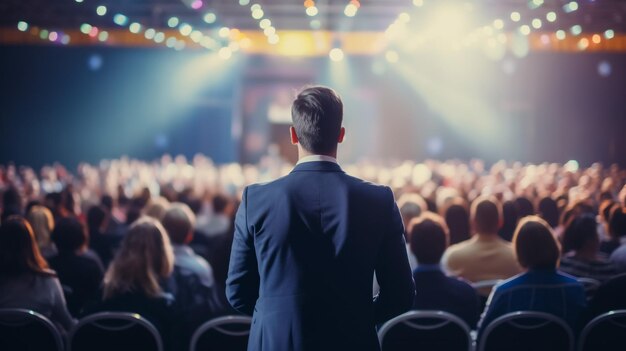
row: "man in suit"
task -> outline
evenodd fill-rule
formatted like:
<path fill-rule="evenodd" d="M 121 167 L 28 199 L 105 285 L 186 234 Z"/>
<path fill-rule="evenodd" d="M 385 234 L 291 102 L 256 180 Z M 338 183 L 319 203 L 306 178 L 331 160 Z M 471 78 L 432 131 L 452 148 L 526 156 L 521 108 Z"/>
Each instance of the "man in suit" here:
<path fill-rule="evenodd" d="M 299 162 L 290 174 L 272 182 L 252 185 L 244 189 L 242 201 L 236 216 L 234 237 L 227 283 L 227 297 L 233 307 L 243 313 L 253 315 L 248 350 L 280 351 L 299 350 L 379 350 L 375 326 L 411 308 L 416 293 L 404 243 L 402 220 L 390 189 L 346 175 L 336 162 L 337 144 L 343 140 L 345 130 L 342 126 L 343 106 L 340 98 L 331 88 L 311 87 L 300 92 L 292 106 L 293 125 L 290 130 L 292 144 L 298 144 Z M 380 293 L 372 299 L 372 280 L 375 271 L 380 287 Z"/>

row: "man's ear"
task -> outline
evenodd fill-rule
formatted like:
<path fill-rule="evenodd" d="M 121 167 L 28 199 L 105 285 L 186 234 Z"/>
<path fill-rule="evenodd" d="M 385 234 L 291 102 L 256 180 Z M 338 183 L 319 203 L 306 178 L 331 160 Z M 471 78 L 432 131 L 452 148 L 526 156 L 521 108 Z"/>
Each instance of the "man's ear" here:
<path fill-rule="evenodd" d="M 295 145 L 299 143 L 299 140 L 294 127 L 292 125 L 289 129 L 290 133 L 290 139 L 292 144 Z"/>
<path fill-rule="evenodd" d="M 345 128 L 343 127 L 341 127 L 338 140 L 338 143 L 342 143 L 344 139 L 345 135 Z"/>

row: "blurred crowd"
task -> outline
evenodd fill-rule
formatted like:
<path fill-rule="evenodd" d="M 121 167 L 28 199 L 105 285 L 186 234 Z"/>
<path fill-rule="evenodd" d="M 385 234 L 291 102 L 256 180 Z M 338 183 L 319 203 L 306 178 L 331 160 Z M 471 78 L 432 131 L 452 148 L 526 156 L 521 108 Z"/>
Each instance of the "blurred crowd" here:
<path fill-rule="evenodd" d="M 248 184 L 270 181 L 288 173 L 294 166 L 274 157 L 263 158 L 258 165 L 216 164 L 200 154 L 191 159 L 166 155 L 152 163 L 128 158 L 105 160 L 96 165 L 81 163 L 74 172 L 57 163 L 37 170 L 27 166 L 0 165 L 1 222 L 0 243 L 0 307 L 27 307 L 41 311 L 67 331 L 79 317 L 96 311 L 133 309 L 153 322 L 167 339 L 171 346 L 188 339 L 190 331 L 211 316 L 232 313 L 224 297 L 234 218 L 242 190 Z M 463 317 L 471 327 L 476 327 L 483 307 L 479 295 L 487 296 L 491 289 L 477 291 L 461 284 L 510 278 L 520 273 L 557 269 L 566 276 L 526 276 L 525 286 L 546 285 L 546 281 L 567 285 L 567 294 L 579 294 L 577 278 L 588 278 L 603 284 L 626 271 L 626 171 L 615 165 L 607 167 L 597 163 L 583 169 L 576 162 L 532 164 L 501 161 L 489 166 L 480 160 L 462 161 L 417 161 L 341 164 L 345 173 L 393 188 L 406 228 L 407 252 L 417 286 L 416 308 L 449 310 Z M 427 297 L 429 286 L 438 286 L 427 279 L 443 279 L 443 274 L 454 277 L 455 292 L 470 291 L 461 296 L 440 294 L 450 288 L 442 286 Z M 488 300 L 484 318 L 494 318 L 498 297 L 511 287 L 498 284 Z M 476 308 L 454 310 L 452 301 L 477 300 Z M 586 301 L 571 302 L 582 308 L 594 292 L 584 291 Z M 173 332 L 172 318 L 186 319 Z"/>

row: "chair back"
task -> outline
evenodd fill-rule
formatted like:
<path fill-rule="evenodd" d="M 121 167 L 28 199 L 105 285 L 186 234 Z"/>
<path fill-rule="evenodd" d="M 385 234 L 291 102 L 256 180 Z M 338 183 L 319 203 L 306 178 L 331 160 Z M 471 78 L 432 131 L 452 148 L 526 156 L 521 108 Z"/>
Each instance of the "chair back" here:
<path fill-rule="evenodd" d="M 479 340 L 478 345 L 478 351 L 506 350 L 513 351 L 529 350 L 538 351 L 574 351 L 574 337 L 571 328 L 561 319 L 553 315 L 547 313 L 532 311 L 519 311 L 506 314 L 494 320 L 486 327 Z"/>
<path fill-rule="evenodd" d="M 458 317 L 449 313 L 442 311 L 409 311 L 386 322 L 378 331 L 378 336 L 382 351 L 425 350 L 461 350 L 466 351 L 472 349 L 472 340 L 470 334 L 470 328 L 465 322 Z"/>
<path fill-rule="evenodd" d="M 208 321 L 201 325 L 194 333 L 191 340 L 190 351 L 208 350 L 215 351 L 246 351 L 247 347 L 252 319 L 246 316 L 223 316 Z"/>
<path fill-rule="evenodd" d="M 626 343 L 626 310 L 617 310 L 605 313 L 595 318 L 586 325 L 581 334 L 578 348 L 580 351 L 593 350 L 603 350 L 608 351 L 619 350 L 623 350 Z"/>
<path fill-rule="evenodd" d="M 63 340 L 59 331 L 49 319 L 42 315 L 31 310 L 23 309 L 0 309 L 0 350 L 7 351 L 31 351 L 61 351 L 64 349 L 63 344 Z"/>
<path fill-rule="evenodd" d="M 68 351 L 134 351 L 138 350 L 153 351 L 163 351 L 163 343 L 160 334 L 153 324 L 138 314 L 122 312 L 101 312 L 83 318 L 79 322 L 72 330 L 69 337 Z"/>
<path fill-rule="evenodd" d="M 590 300 L 593 296 L 601 284 L 600 281 L 596 280 L 597 279 L 587 278 L 582 277 L 575 279 L 582 285 L 583 285 L 587 299 Z"/>

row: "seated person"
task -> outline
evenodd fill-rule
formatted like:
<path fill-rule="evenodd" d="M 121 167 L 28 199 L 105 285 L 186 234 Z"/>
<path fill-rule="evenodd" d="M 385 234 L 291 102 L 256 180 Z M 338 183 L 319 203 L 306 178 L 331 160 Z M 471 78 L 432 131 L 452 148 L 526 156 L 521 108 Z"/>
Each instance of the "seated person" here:
<path fill-rule="evenodd" d="M 616 274 L 613 264 L 599 252 L 600 242 L 597 230 L 597 223 L 594 215 L 590 214 L 582 214 L 571 219 L 567 225 L 563 234 L 563 249 L 564 255 L 561 259 L 560 266 L 560 270 L 575 277 L 590 278 L 603 282 L 609 279 Z"/>
<path fill-rule="evenodd" d="M 417 264 L 416 258 L 410 249 L 410 241 L 411 243 L 410 233 L 408 230 L 410 222 L 415 218 L 419 217 L 427 208 L 426 203 L 420 195 L 412 193 L 404 193 L 398 201 L 398 206 L 402 217 L 405 230 L 405 237 L 409 262 L 410 266 L 413 271 L 416 268 Z"/>
<path fill-rule="evenodd" d="M 479 334 L 495 319 L 505 314 L 516 311 L 538 311 L 552 314 L 562 319 L 576 332 L 580 329 L 586 304 L 586 299 L 583 286 L 572 277 L 557 271 L 560 253 L 560 249 L 552 231 L 547 223 L 538 216 L 528 216 L 520 221 L 513 238 L 515 253 L 520 265 L 525 268 L 526 272 L 503 282 L 494 287 L 478 326 Z"/>
<path fill-rule="evenodd" d="M 411 239 L 410 247 L 417 260 L 417 266 L 413 272 L 417 292 L 413 308 L 419 310 L 441 310 L 456 315 L 466 322 L 471 329 L 475 328 L 479 317 L 480 300 L 475 290 L 467 283 L 457 278 L 445 276 L 440 266 L 440 260 L 447 246 L 449 241 L 447 228 L 441 217 L 435 214 L 427 212 L 409 223 L 409 231 Z"/>
<path fill-rule="evenodd" d="M 41 314 L 50 319 L 63 332 L 67 332 L 75 322 L 68 311 L 61 286 L 55 272 L 48 269 L 46 262 L 40 254 L 33 231 L 27 221 L 17 216 L 10 216 L 0 227 L 0 308 L 19 308 L 32 310 Z"/>
<path fill-rule="evenodd" d="M 589 320 L 601 314 L 614 310 L 626 310 L 626 274 L 620 274 L 610 279 L 600 286 L 589 303 Z"/>
<path fill-rule="evenodd" d="M 162 226 L 156 219 L 145 217 L 137 220 L 129 229 L 121 244 L 119 251 L 111 263 L 105 275 L 102 301 L 86 309 L 87 313 L 92 313 L 104 311 L 113 311 L 137 313 L 149 320 L 159 330 L 165 345 L 172 345 L 172 328 L 175 324 L 174 300 L 172 296 L 163 292 L 158 281 L 168 278 L 172 272 L 174 260 L 173 254 L 169 239 Z"/>
<path fill-rule="evenodd" d="M 494 197 L 479 197 L 472 203 L 470 215 L 475 233 L 471 239 L 451 246 L 446 250 L 442 259 L 444 270 L 450 275 L 460 277 L 471 282 L 477 282 L 486 280 L 505 279 L 517 274 L 521 271 L 514 254 L 511 244 L 498 236 L 498 230 L 501 224 L 502 212 L 500 204 Z M 489 291 L 481 291 L 481 294 L 488 295 Z"/>
<path fill-rule="evenodd" d="M 75 217 L 66 217 L 59 220 L 52 232 L 51 237 L 58 250 L 58 254 L 49 260 L 50 266 L 56 271 L 60 281 L 65 290 L 65 295 L 70 313 L 77 317 L 87 302 L 96 298 L 101 287 L 104 273 L 101 262 L 92 255 L 86 254 L 87 242 L 87 238 L 85 230 L 82 224 Z"/>
<path fill-rule="evenodd" d="M 613 251 L 610 257 L 611 262 L 615 265 L 616 270 L 620 273 L 626 272 L 626 207 L 616 207 L 611 211 L 609 227 L 611 228 L 612 234 L 619 237 L 622 245 Z M 626 189 L 625 185 L 624 189 Z"/>

